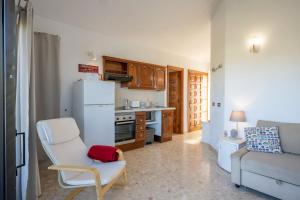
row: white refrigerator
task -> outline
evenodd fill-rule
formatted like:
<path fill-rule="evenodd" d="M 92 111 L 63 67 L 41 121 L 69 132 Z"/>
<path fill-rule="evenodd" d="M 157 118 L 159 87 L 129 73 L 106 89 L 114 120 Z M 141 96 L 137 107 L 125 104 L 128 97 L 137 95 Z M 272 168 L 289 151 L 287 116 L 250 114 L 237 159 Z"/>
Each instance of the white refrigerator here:
<path fill-rule="evenodd" d="M 73 95 L 72 102 L 73 100 L 72 114 L 78 125 L 81 133 L 79 134 L 88 148 L 93 145 L 104 145 L 115 146 L 115 128 L 114 124 L 115 118 L 115 83 L 110 81 L 81 80 L 74 83 L 73 88 Z"/>

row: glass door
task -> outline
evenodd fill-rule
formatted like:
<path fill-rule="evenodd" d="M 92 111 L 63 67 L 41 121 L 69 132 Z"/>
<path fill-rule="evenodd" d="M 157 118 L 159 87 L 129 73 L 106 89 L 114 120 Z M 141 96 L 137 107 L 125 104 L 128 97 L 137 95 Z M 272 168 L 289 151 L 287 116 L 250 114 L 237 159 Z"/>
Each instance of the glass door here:
<path fill-rule="evenodd" d="M 0 33 L 1 37 L 0 44 L 1 42 L 0 55 L 1 59 L 0 70 L 0 108 L 1 112 L 0 117 L 0 166 L 0 188 L 0 199 L 7 200 L 12 200 L 16 199 L 16 156 L 15 145 L 16 141 L 15 120 L 15 104 L 16 82 L 16 26 L 15 5 L 15 1 L 7 0 L 1 0 L 1 14 L 0 16 L 2 24 Z"/>

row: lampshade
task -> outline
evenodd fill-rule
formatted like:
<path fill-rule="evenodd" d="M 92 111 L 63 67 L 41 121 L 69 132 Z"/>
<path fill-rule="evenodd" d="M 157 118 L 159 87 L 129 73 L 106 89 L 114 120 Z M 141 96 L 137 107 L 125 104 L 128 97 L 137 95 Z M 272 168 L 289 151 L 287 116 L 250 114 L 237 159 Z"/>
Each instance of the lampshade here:
<path fill-rule="evenodd" d="M 233 111 L 231 112 L 230 121 L 237 122 L 245 122 L 246 120 L 245 112 L 243 111 Z"/>

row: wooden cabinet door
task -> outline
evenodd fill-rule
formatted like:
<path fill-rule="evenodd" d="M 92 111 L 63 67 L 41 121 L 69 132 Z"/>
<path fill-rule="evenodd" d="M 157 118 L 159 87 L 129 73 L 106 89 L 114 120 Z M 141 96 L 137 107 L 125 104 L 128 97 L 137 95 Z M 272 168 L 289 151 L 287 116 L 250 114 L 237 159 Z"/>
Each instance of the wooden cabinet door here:
<path fill-rule="evenodd" d="M 144 112 L 136 112 L 136 138 L 135 136 L 136 141 L 144 141 L 145 139 L 146 120 L 146 113 Z"/>
<path fill-rule="evenodd" d="M 162 111 L 162 137 L 163 141 L 164 139 L 171 138 L 173 133 L 173 111 L 171 110 L 165 110 L 167 111 Z"/>
<path fill-rule="evenodd" d="M 144 89 L 154 89 L 154 80 L 155 70 L 154 66 L 146 64 L 142 64 L 140 67 L 139 72 L 139 88 Z"/>
<path fill-rule="evenodd" d="M 155 67 L 155 89 L 158 90 L 165 90 L 165 77 L 166 71 L 165 67 Z"/>
<path fill-rule="evenodd" d="M 174 133 L 180 133 L 181 131 L 181 89 L 181 84 L 180 73 L 178 72 L 170 72 L 169 75 L 169 106 L 171 107 L 175 107 L 176 109 L 174 112 L 174 121 L 173 119 L 174 130 L 173 128 Z"/>
<path fill-rule="evenodd" d="M 133 77 L 132 81 L 128 83 L 128 88 L 129 88 L 133 89 L 138 88 L 138 72 L 139 68 L 137 67 L 140 67 L 136 64 L 132 63 L 128 63 L 128 67 L 127 72 L 128 75 Z"/>

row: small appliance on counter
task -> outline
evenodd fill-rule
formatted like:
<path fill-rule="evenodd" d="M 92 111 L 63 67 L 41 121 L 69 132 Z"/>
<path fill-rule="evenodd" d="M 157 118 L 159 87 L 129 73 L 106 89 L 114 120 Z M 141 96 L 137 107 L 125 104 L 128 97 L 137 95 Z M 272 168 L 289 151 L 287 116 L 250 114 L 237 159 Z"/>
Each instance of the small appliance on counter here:
<path fill-rule="evenodd" d="M 130 107 L 133 108 L 140 108 L 140 101 L 133 100 L 132 102 L 131 100 Z"/>
<path fill-rule="evenodd" d="M 147 102 L 140 102 L 140 107 L 143 108 L 151 108 L 152 104 L 150 101 L 145 101 Z"/>

